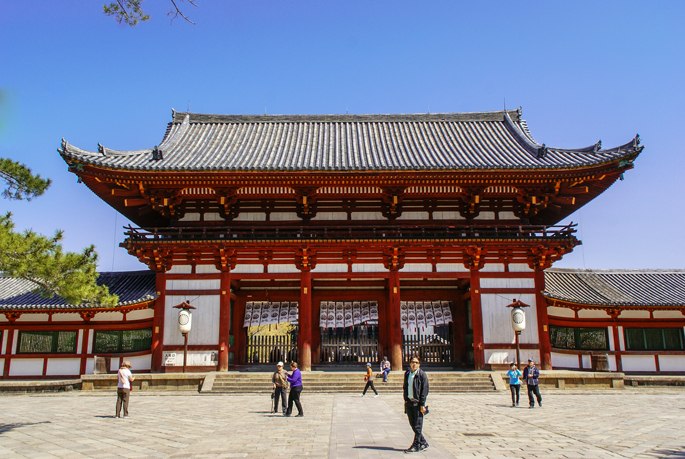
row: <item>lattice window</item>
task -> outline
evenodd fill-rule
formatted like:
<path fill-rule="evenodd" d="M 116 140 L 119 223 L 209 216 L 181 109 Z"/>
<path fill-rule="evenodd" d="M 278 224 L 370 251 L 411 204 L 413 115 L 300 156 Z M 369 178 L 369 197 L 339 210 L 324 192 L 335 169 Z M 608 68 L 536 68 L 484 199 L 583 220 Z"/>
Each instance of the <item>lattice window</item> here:
<path fill-rule="evenodd" d="M 152 335 L 152 328 L 146 328 L 148 329 L 132 330 L 96 331 L 93 345 L 94 352 L 114 353 L 119 352 L 134 352 L 147 350 L 151 349 Z"/>
<path fill-rule="evenodd" d="M 76 353 L 77 331 L 22 331 L 19 335 L 19 353 Z"/>
<path fill-rule="evenodd" d="M 591 350 L 608 350 L 608 332 L 606 328 L 592 328 L 570 327 L 564 327 L 550 326 L 550 338 L 551 346 L 555 348 L 566 349 Z"/>
<path fill-rule="evenodd" d="M 625 341 L 627 350 L 684 350 L 683 330 L 680 328 L 625 328 Z"/>

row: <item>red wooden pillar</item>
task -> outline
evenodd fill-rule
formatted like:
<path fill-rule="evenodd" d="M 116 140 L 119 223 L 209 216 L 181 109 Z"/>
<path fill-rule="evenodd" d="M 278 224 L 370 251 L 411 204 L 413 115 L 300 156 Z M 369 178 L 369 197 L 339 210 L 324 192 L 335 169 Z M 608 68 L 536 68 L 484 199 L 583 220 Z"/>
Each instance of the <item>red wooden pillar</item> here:
<path fill-rule="evenodd" d="M 468 329 L 468 319 L 462 291 L 458 290 L 453 302 L 452 303 L 452 312 L 453 322 L 450 324 L 452 328 L 453 348 L 453 362 L 462 364 L 466 363 L 466 347 L 465 340 Z"/>
<path fill-rule="evenodd" d="M 387 309 L 389 303 L 383 300 L 380 300 L 378 306 L 378 350 L 380 358 L 388 355 L 388 345 L 389 339 L 388 339 L 390 327 L 389 326 L 389 315 Z"/>
<path fill-rule="evenodd" d="M 230 323 L 231 322 L 230 313 L 231 287 L 230 282 L 230 270 L 221 271 L 220 286 L 221 293 L 220 298 L 220 303 L 219 342 L 218 371 L 227 371 L 229 358 Z"/>
<path fill-rule="evenodd" d="M 86 373 L 87 359 L 88 350 L 87 348 L 89 339 L 90 329 L 88 328 L 82 328 L 81 351 L 81 355 L 80 374 L 83 375 Z"/>
<path fill-rule="evenodd" d="M 163 348 L 164 326 L 166 287 L 166 272 L 157 272 L 155 288 L 158 297 L 155 302 L 154 311 L 152 343 L 151 349 L 152 355 L 151 372 L 161 372 L 163 361 Z"/>
<path fill-rule="evenodd" d="M 388 290 L 387 313 L 386 317 L 388 322 L 389 355 L 392 371 L 402 371 L 403 366 L 402 351 L 402 335 L 400 315 L 401 311 L 400 304 L 400 285 L 399 272 L 396 268 L 389 271 Z"/>
<path fill-rule="evenodd" d="M 474 366 L 476 370 L 483 370 L 485 367 L 484 348 L 483 339 L 483 326 L 481 305 L 480 284 L 480 272 L 477 270 L 471 270 L 471 302 L 472 320 L 473 334 Z"/>
<path fill-rule="evenodd" d="M 234 302 L 233 317 L 233 331 L 234 341 L 233 346 L 231 349 L 234 353 L 234 363 L 238 365 L 245 364 L 244 353 L 246 329 L 243 327 L 244 323 L 244 313 L 246 300 L 242 292 L 238 291 Z"/>
<path fill-rule="evenodd" d="M 320 364 L 321 348 L 320 349 L 321 342 L 321 327 L 319 326 L 320 320 L 320 310 L 321 300 L 318 299 L 312 299 L 312 349 L 311 360 L 313 365 Z M 309 296 L 313 298 L 313 294 Z"/>
<path fill-rule="evenodd" d="M 298 354 L 299 366 L 302 371 L 311 371 L 311 365 L 312 324 L 311 272 L 307 270 L 301 272 L 301 287 L 298 317 L 299 330 L 298 331 Z"/>
<path fill-rule="evenodd" d="M 549 322 L 547 310 L 547 303 L 542 294 L 545 288 L 544 270 L 536 270 L 535 274 L 536 308 L 537 312 L 538 332 L 540 348 L 540 357 L 542 370 L 552 370 L 551 357 L 551 346 L 549 334 Z"/>

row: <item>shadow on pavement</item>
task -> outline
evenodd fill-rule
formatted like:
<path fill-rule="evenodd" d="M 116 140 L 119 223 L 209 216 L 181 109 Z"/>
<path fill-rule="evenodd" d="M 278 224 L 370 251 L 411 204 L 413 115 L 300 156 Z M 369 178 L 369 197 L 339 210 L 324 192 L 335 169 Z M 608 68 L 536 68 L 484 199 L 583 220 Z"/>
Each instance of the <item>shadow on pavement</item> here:
<path fill-rule="evenodd" d="M 0 434 L 22 427 L 50 423 L 50 421 L 42 421 L 44 422 L 28 423 L 18 423 L 4 424 L 0 424 Z"/>
<path fill-rule="evenodd" d="M 381 446 L 368 446 L 358 445 L 353 447 L 355 449 L 366 449 L 375 450 L 392 451 L 396 451 L 401 452 L 405 450 L 396 448 Z"/>

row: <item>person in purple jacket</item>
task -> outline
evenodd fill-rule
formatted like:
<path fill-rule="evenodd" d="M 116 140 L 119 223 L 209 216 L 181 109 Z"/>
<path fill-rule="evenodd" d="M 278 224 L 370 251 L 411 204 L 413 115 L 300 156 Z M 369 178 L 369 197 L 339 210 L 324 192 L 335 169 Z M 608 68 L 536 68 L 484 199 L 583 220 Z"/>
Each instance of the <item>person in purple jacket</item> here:
<path fill-rule="evenodd" d="M 287 380 L 290 384 L 290 390 L 288 398 L 288 406 L 287 411 L 283 414 L 286 416 L 291 416 L 293 408 L 293 403 L 297 406 L 298 412 L 298 417 L 303 417 L 303 412 L 300 400 L 300 394 L 303 388 L 302 384 L 301 373 L 296 362 L 291 362 L 290 365 L 292 373 L 287 376 Z"/>
<path fill-rule="evenodd" d="M 542 404 L 541 405 L 542 398 L 539 389 L 539 383 L 538 379 L 540 375 L 540 373 L 533 360 L 534 359 L 528 359 L 528 366 L 524 369 L 523 376 L 523 380 L 526 381 L 527 385 L 530 408 L 535 408 L 535 400 L 533 394 L 537 399 L 538 404 L 541 408 Z"/>

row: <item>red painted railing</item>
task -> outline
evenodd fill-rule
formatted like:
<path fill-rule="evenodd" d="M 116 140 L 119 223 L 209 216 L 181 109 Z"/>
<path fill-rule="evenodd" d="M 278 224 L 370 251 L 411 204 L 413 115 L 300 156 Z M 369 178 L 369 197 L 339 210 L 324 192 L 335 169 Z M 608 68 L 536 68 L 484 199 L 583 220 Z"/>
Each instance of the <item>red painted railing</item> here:
<path fill-rule="evenodd" d="M 159 240 L 174 241 L 197 240 L 349 240 L 367 239 L 376 240 L 413 239 L 442 240 L 447 239 L 573 239 L 578 224 L 548 226 L 538 225 L 487 225 L 411 226 L 393 226 L 381 227 L 359 226 L 305 226 L 279 225 L 274 222 L 271 226 L 233 227 L 179 227 L 143 228 L 125 227 L 125 234 L 129 241 L 137 242 Z"/>

